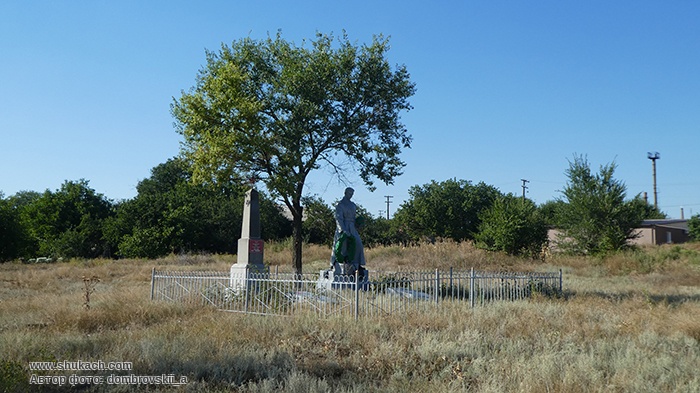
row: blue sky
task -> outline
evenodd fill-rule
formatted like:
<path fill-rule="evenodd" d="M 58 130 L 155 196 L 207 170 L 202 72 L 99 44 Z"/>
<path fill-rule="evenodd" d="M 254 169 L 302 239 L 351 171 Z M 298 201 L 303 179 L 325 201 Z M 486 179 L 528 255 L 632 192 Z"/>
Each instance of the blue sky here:
<path fill-rule="evenodd" d="M 593 168 L 616 161 L 616 177 L 626 183 L 629 197 L 646 191 L 653 202 L 652 166 L 646 152 L 659 152 L 657 175 L 659 205 L 670 217 L 700 213 L 700 175 L 697 154 L 700 136 L 700 1 L 619 1 L 298 1 L 7 1 L 0 4 L 0 190 L 7 196 L 22 190 L 55 190 L 66 180 L 88 179 L 92 188 L 113 200 L 135 197 L 137 183 L 150 175 L 151 168 L 178 154 L 181 138 L 175 131 L 169 109 L 173 98 L 193 86 L 197 72 L 205 61 L 205 49 L 214 50 L 242 37 L 263 38 L 281 29 L 283 37 L 298 44 L 320 32 L 341 34 L 344 29 L 352 41 L 369 42 L 375 33 L 390 36 L 390 62 L 406 66 L 418 90 L 411 100 L 414 109 L 401 117 L 415 141 L 402 155 L 408 166 L 391 187 L 380 184 L 374 193 L 367 191 L 357 176 L 349 176 L 358 202 L 374 214 L 386 209 L 386 195 L 392 195 L 391 213 L 407 198 L 410 186 L 454 178 L 488 183 L 507 193 L 522 194 L 521 179 L 529 179 L 527 196 L 539 204 L 559 197 L 566 182 L 565 171 L 574 154 L 586 155 Z M 330 203 L 341 197 L 344 186 L 321 169 L 310 178 L 306 190 Z"/>

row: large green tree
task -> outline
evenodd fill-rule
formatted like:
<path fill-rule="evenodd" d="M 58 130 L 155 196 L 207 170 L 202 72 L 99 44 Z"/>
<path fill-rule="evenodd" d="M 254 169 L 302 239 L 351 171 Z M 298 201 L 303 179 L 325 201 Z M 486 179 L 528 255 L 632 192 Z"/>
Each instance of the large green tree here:
<path fill-rule="evenodd" d="M 490 207 L 496 198 L 502 195 L 496 188 L 481 182 L 475 185 L 465 180 L 450 179 L 442 182 L 432 181 L 421 186 L 414 186 L 409 189 L 409 199 L 401 205 L 394 215 L 394 220 L 399 231 L 413 240 L 418 240 L 422 238 L 448 238 L 458 241 L 473 239 L 481 220 L 479 216 L 480 212 Z"/>
<path fill-rule="evenodd" d="M 638 196 L 630 200 L 626 200 L 626 185 L 621 181 L 614 178 L 616 163 L 601 166 L 598 173 L 593 173 L 586 157 L 575 154 L 573 161 L 569 161 L 569 167 L 566 171 L 568 181 L 562 193 L 564 204 L 559 207 L 557 223 L 562 232 L 557 244 L 563 249 L 576 254 L 594 254 L 623 249 L 629 246 L 629 241 L 637 236 L 636 230 L 647 213 L 646 203 Z"/>
<path fill-rule="evenodd" d="M 510 194 L 497 198 L 490 207 L 481 212 L 479 230 L 475 237 L 476 246 L 494 251 L 502 251 L 512 255 L 521 255 L 533 257 L 539 256 L 543 246 L 547 241 L 548 228 L 544 215 L 531 200 Z"/>
<path fill-rule="evenodd" d="M 223 46 L 218 52 L 206 51 L 206 64 L 199 72 L 195 86 L 173 101 L 171 109 L 178 132 L 184 136 L 183 154 L 194 163 L 196 180 L 243 184 L 253 179 L 263 182 L 268 190 L 281 199 L 291 213 L 293 220 L 293 267 L 298 274 L 302 272 L 302 198 L 307 177 L 311 172 L 324 166 L 341 178 L 350 170 L 356 171 L 371 190 L 376 179 L 390 185 L 396 176 L 400 175 L 405 164 L 399 157 L 402 149 L 410 147 L 411 138 L 400 119 L 400 112 L 411 109 L 408 99 L 414 94 L 415 88 L 404 66 L 392 67 L 386 56 L 389 46 L 388 39 L 376 35 L 370 45 L 357 46 L 344 35 L 336 40 L 332 35 L 317 34 L 316 38 L 299 46 L 278 35 L 262 40 L 245 38 Z"/>

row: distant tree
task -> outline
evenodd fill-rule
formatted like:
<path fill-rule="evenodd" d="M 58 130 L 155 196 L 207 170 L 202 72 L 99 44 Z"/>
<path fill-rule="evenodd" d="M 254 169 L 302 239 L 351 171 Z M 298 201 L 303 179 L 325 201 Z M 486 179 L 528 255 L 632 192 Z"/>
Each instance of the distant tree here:
<path fill-rule="evenodd" d="M 575 155 L 574 160 L 570 162 L 566 174 L 569 179 L 563 191 L 563 199 L 565 203 L 559 213 L 558 223 L 562 232 L 558 244 L 563 249 L 576 254 L 593 254 L 623 249 L 629 247 L 629 241 L 638 236 L 635 230 L 641 223 L 645 215 L 644 205 L 639 202 L 638 197 L 630 201 L 626 200 L 626 185 L 613 177 L 616 166 L 614 162 L 601 167 L 598 174 L 592 173 L 588 161 L 585 157 Z"/>
<path fill-rule="evenodd" d="M 286 215 L 284 207 L 279 204 L 265 192 L 260 192 L 260 207 L 261 229 L 261 238 L 268 240 L 279 240 L 289 238 L 292 234 L 292 223 Z M 238 207 L 242 215 L 243 206 L 242 202 Z"/>
<path fill-rule="evenodd" d="M 693 215 L 688 221 L 689 235 L 692 240 L 696 241 L 700 241 L 700 214 Z"/>
<path fill-rule="evenodd" d="M 188 162 L 176 157 L 153 168 L 150 177 L 139 182 L 135 199 L 118 203 L 116 215 L 106 225 L 105 233 L 111 243 L 117 245 L 119 255 L 126 257 L 155 258 L 171 253 L 192 252 L 237 253 L 237 240 L 240 236 L 243 206 L 243 189 L 217 184 L 196 184 L 191 181 L 192 170 Z M 278 206 L 263 194 L 260 201 L 261 209 L 261 234 L 264 239 L 278 239 L 290 235 L 289 221 L 283 217 Z"/>
<path fill-rule="evenodd" d="M 388 245 L 394 243 L 391 237 L 391 229 L 390 222 L 386 219 L 382 217 L 375 217 L 365 208 L 357 203 L 357 208 L 356 213 L 358 225 L 357 224 L 358 231 L 362 239 L 363 245 L 368 248 L 374 247 L 380 245 Z"/>
<path fill-rule="evenodd" d="M 321 199 L 317 197 L 304 197 L 303 202 L 305 218 L 303 224 L 305 241 L 311 243 L 331 246 L 336 228 L 335 213 L 334 208 L 328 205 Z M 381 217 L 377 218 L 373 217 L 365 208 L 358 204 L 356 212 L 358 230 L 362 238 L 364 247 L 372 247 L 381 244 L 386 245 L 391 244 L 389 221 Z M 339 202 L 335 200 L 334 205 Z"/>
<path fill-rule="evenodd" d="M 103 235 L 103 225 L 106 219 L 110 216 L 112 203 L 101 194 L 90 188 L 87 180 L 82 179 L 78 181 L 67 181 L 63 183 L 60 189 L 54 192 L 46 191 L 26 206 L 24 210 L 24 218 L 30 235 L 38 246 L 36 252 L 43 256 L 73 258 L 93 258 L 103 256 L 108 256 L 109 250 Z M 19 197 L 17 201 L 21 203 Z"/>
<path fill-rule="evenodd" d="M 305 241 L 316 244 L 321 244 L 331 246 L 336 226 L 334 215 L 334 210 L 324 202 L 321 198 L 307 196 L 302 198 L 302 203 L 304 210 L 303 230 Z"/>
<path fill-rule="evenodd" d="M 376 217 L 368 215 L 364 222 L 364 226 L 359 230 L 363 240 L 363 243 L 367 248 L 382 245 L 386 246 L 399 243 L 399 240 L 394 235 L 392 228 L 392 222 L 381 216 Z"/>
<path fill-rule="evenodd" d="M 32 234 L 31 222 L 29 218 L 29 209 L 35 202 L 41 198 L 41 194 L 34 191 L 21 191 L 9 197 L 6 201 L 9 205 L 10 209 L 16 214 L 19 220 L 19 225 L 13 235 L 16 242 L 16 254 L 15 258 L 30 258 L 37 255 L 39 246 L 38 241 Z"/>
<path fill-rule="evenodd" d="M 33 191 L 21 191 L 6 199 L 11 203 L 11 205 L 15 208 L 21 211 L 35 202 L 43 195 L 39 192 Z"/>
<path fill-rule="evenodd" d="M 658 208 L 644 200 L 641 196 L 637 195 L 632 201 L 632 203 L 636 204 L 641 211 L 642 209 L 642 215 L 643 219 L 665 219 L 669 217 L 665 213 L 661 212 Z"/>
<path fill-rule="evenodd" d="M 216 181 L 231 184 L 243 184 L 254 178 L 262 181 L 270 192 L 281 198 L 293 218 L 293 265 L 297 274 L 302 272 L 303 213 L 302 198 L 307 177 L 311 171 L 326 165 L 339 176 L 356 169 L 367 186 L 373 189 L 373 178 L 391 184 L 405 164 L 398 158 L 402 148 L 409 148 L 411 139 L 399 118 L 400 113 L 411 108 L 408 99 L 416 91 L 404 66 L 393 70 L 385 56 L 389 48 L 388 40 L 378 36 L 370 45 L 356 46 L 345 36 L 338 39 L 338 45 L 334 47 L 334 37 L 320 34 L 308 45 L 297 46 L 283 39 L 278 32 L 277 37 L 259 41 L 248 38 L 233 42 L 231 46 L 223 45 L 218 53 L 207 52 L 207 63 L 199 73 L 195 87 L 173 102 L 172 111 L 178 130 L 185 138 L 184 155 L 193 162 L 197 179 L 204 182 Z"/>
<path fill-rule="evenodd" d="M 471 239 L 478 230 L 480 220 L 479 216 L 480 212 L 490 207 L 494 200 L 502 195 L 497 189 L 482 182 L 476 185 L 464 180 L 448 180 L 440 183 L 435 181 L 421 186 L 414 186 L 409 189 L 409 199 L 400 206 L 393 217 L 399 230 L 413 240 L 424 238 L 449 238 L 459 241 Z"/>
<path fill-rule="evenodd" d="M 393 244 L 406 246 L 415 243 L 418 239 L 410 228 L 409 229 L 406 220 L 396 219 L 396 214 L 392 219 L 386 220 L 383 222 L 388 228 L 385 240 L 381 243 L 388 246 Z"/>
<path fill-rule="evenodd" d="M 150 177 L 139 182 L 137 186 L 137 195 L 134 199 L 121 203 L 115 218 L 110 224 L 113 229 L 112 239 L 117 241 L 120 255 L 126 257 L 154 258 L 172 253 L 187 252 L 226 252 L 235 253 L 235 243 L 240 234 L 240 226 L 242 203 L 241 190 L 217 190 L 212 187 L 190 184 L 191 170 L 187 163 L 180 159 L 171 159 L 153 168 Z"/>
<path fill-rule="evenodd" d="M 20 212 L 12 206 L 11 201 L 4 199 L 1 191 L 0 193 L 0 262 L 12 260 L 20 257 L 24 241 L 24 229 L 22 226 Z"/>
<path fill-rule="evenodd" d="M 559 227 L 557 221 L 560 215 L 560 211 L 565 203 L 562 199 L 556 199 L 558 200 L 553 200 L 542 203 L 538 207 L 541 215 L 549 227 Z"/>
<path fill-rule="evenodd" d="M 547 242 L 547 236 L 548 228 L 544 217 L 533 202 L 528 199 L 523 199 L 512 194 L 508 194 L 496 199 L 490 207 L 482 211 L 480 215 L 481 222 L 479 226 L 479 230 L 475 237 L 475 243 L 477 247 L 483 248 L 493 251 L 502 251 L 511 255 L 520 255 L 534 257 L 538 257 L 543 247 Z"/>
<path fill-rule="evenodd" d="M 567 203 L 562 199 L 556 199 L 541 204 L 538 208 L 549 228 L 560 228 L 559 221 L 562 216 L 562 211 L 567 207 Z M 660 219 L 665 218 L 668 216 L 640 197 L 638 195 L 629 202 L 635 207 L 631 210 L 635 210 L 638 208 L 643 211 L 642 215 L 643 219 Z"/>

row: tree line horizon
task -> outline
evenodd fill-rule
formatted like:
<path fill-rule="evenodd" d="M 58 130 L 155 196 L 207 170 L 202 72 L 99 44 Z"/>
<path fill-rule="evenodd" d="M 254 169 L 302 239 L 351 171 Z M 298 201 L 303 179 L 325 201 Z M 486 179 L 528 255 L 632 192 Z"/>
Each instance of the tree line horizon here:
<path fill-rule="evenodd" d="M 153 168 L 150 176 L 137 184 L 137 196 L 130 199 L 113 201 L 91 188 L 88 180 L 66 181 L 56 191 L 21 191 L 9 197 L 0 195 L 0 261 L 23 260 L 40 257 L 61 258 L 155 258 L 182 253 L 235 254 L 240 235 L 244 195 L 248 186 L 230 187 L 192 182 L 193 170 L 186 160 L 176 157 Z M 360 230 L 367 247 L 398 244 L 405 245 L 440 239 L 473 242 L 478 248 L 536 258 L 547 243 L 547 229 L 555 227 L 563 229 L 566 235 L 577 240 L 564 245 L 568 253 L 585 255 L 625 249 L 634 229 L 645 219 L 666 217 L 638 195 L 625 200 L 625 185 L 613 177 L 614 164 L 602 166 L 598 174 L 592 173 L 585 157 L 576 156 L 566 171 L 569 180 L 560 198 L 537 205 L 529 199 L 510 193 L 506 194 L 483 182 L 475 184 L 467 180 L 449 179 L 410 187 L 408 200 L 400 205 L 391 219 L 373 215 L 359 204 L 357 213 L 365 219 Z M 331 246 L 335 225 L 333 205 L 316 196 L 304 196 L 304 209 L 303 242 Z M 280 204 L 266 191 L 261 191 L 261 218 L 262 238 L 267 241 L 287 241 L 292 235 L 291 223 Z M 592 217 L 603 217 L 597 223 Z"/>

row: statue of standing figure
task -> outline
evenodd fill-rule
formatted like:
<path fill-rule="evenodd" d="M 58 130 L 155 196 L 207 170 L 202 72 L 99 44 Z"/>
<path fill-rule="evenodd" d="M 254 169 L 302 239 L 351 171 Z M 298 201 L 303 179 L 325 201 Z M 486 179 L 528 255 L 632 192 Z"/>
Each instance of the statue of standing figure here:
<path fill-rule="evenodd" d="M 364 270 L 365 260 L 363 245 L 356 226 L 356 205 L 351 200 L 355 190 L 349 187 L 345 189 L 344 197 L 338 204 L 335 211 L 336 227 L 333 243 L 333 250 L 331 258 L 331 268 L 336 274 L 349 275 L 353 276 L 358 269 Z"/>

